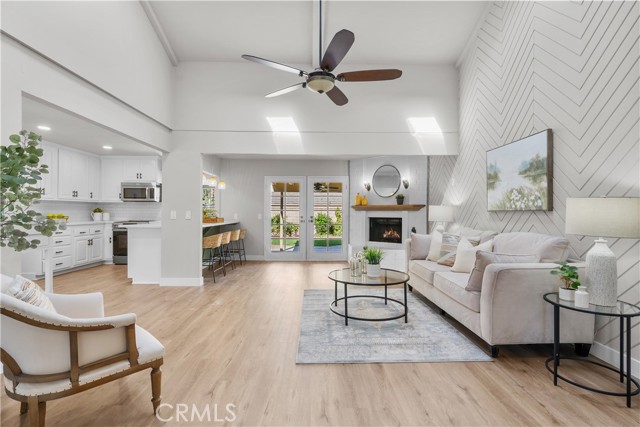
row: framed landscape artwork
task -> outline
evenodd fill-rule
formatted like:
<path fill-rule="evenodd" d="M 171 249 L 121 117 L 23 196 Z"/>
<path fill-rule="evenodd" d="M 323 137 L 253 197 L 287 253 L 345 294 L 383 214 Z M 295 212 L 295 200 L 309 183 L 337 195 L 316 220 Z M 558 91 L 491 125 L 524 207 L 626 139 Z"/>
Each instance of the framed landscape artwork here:
<path fill-rule="evenodd" d="M 552 149 L 553 139 L 551 128 L 486 152 L 487 200 L 488 211 L 525 211 L 552 210 L 552 174 L 553 168 Z"/>

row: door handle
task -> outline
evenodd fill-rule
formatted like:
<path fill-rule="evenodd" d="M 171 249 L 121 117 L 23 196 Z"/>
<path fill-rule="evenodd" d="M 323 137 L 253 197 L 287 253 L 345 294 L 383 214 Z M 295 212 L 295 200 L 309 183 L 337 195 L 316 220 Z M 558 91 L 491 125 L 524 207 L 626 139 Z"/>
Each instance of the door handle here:
<path fill-rule="evenodd" d="M 112 239 L 113 238 L 109 237 L 109 243 L 112 243 Z"/>
<path fill-rule="evenodd" d="M 59 266 L 63 265 L 63 263 L 57 263 L 54 265 Z"/>
<path fill-rule="evenodd" d="M 55 254 L 59 254 L 63 253 L 63 251 L 55 251 Z"/>
<path fill-rule="evenodd" d="M 92 200 L 93 196 L 93 192 L 90 192 L 90 197 Z"/>

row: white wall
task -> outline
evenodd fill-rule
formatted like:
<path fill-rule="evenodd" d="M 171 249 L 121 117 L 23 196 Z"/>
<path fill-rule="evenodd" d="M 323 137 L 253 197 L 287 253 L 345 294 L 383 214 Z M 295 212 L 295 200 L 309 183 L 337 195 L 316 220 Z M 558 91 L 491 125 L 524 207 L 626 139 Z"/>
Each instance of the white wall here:
<path fill-rule="evenodd" d="M 261 260 L 264 255 L 264 219 L 259 219 L 259 215 L 262 216 L 264 211 L 264 176 L 348 176 L 348 162 L 343 160 L 245 160 L 223 159 L 221 174 L 227 185 L 226 189 L 220 191 L 221 215 L 226 219 L 233 219 L 237 214 L 243 228 L 247 228 L 247 236 L 245 240 L 246 256 Z"/>
<path fill-rule="evenodd" d="M 253 154 L 300 154 L 334 156 L 344 155 L 413 154 L 457 154 L 458 125 L 457 72 L 453 66 L 402 66 L 404 74 L 400 79 L 386 82 L 356 83 L 339 83 L 351 102 L 342 107 L 335 106 L 327 97 L 305 89 L 275 98 L 263 98 L 266 93 L 301 81 L 297 76 L 247 62 L 225 63 L 185 62 L 177 66 L 175 119 L 176 141 L 194 151 L 216 154 L 242 153 Z M 407 117 L 434 117 L 442 130 L 442 134 L 414 136 L 406 121 Z M 300 135 L 274 135 L 265 117 L 284 117 L 293 117 Z M 374 65 L 360 65 L 352 68 L 388 68 Z"/>
<path fill-rule="evenodd" d="M 370 191 L 365 191 L 364 182 L 372 183 L 374 173 L 381 165 L 391 165 L 397 168 L 402 177 L 409 180 L 409 188 L 405 189 L 402 184 L 397 192 L 405 195 L 404 204 L 427 204 L 428 170 L 428 156 L 382 156 L 350 161 L 349 171 L 350 181 L 350 205 L 355 202 L 356 193 L 366 195 L 369 205 L 382 204 L 396 204 L 395 197 L 385 198 L 378 196 L 372 187 Z M 368 225 L 367 211 L 355 211 L 351 210 L 349 235 L 351 244 L 360 246 L 366 244 L 366 233 Z M 417 233 L 426 233 L 427 207 L 421 210 L 408 212 L 409 224 L 404 228 L 407 233 L 403 238 L 408 237 L 410 229 L 415 226 Z"/>
<path fill-rule="evenodd" d="M 171 127 L 172 107 L 173 68 L 144 11 L 138 1 L 78 1 L 74 2 L 58 1 L 44 1 L 26 2 L 10 1 L 2 3 L 2 30 L 48 56 L 55 61 L 166 125 Z"/>
<path fill-rule="evenodd" d="M 638 121 L 640 115 L 639 22 L 640 4 L 636 2 L 502 2 L 494 4 L 480 27 L 460 65 L 461 86 L 460 91 L 461 152 L 458 157 L 432 157 L 430 164 L 433 197 L 442 197 L 446 204 L 459 205 L 456 221 L 475 228 L 505 231 L 528 231 L 564 235 L 566 197 L 640 197 L 640 131 Z M 485 151 L 550 127 L 554 134 L 553 200 L 554 212 L 487 212 Z M 636 239 L 609 239 L 609 245 L 618 258 L 618 297 L 630 303 L 638 303 L 640 292 L 640 242 Z M 596 340 L 592 352 L 616 365 L 619 345 L 618 323 L 598 317 Z M 594 241 L 590 237 L 567 235 L 578 255 L 584 256 Z M 637 322 L 632 333 L 633 358 L 640 358 Z M 640 363 L 635 362 L 634 369 L 637 377 Z"/>

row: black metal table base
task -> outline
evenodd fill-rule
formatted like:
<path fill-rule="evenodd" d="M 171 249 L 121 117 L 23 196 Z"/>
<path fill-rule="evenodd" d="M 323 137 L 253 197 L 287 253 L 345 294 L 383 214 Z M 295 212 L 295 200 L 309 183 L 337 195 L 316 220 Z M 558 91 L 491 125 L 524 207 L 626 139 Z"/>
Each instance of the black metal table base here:
<path fill-rule="evenodd" d="M 633 378 L 628 378 L 635 386 L 635 390 L 631 390 L 627 395 L 627 391 L 623 392 L 616 392 L 597 389 L 590 387 L 567 378 L 557 373 L 557 368 L 554 374 L 554 367 L 550 366 L 554 359 L 554 357 L 549 357 L 545 362 L 547 370 L 552 373 L 556 377 L 566 382 L 575 386 L 589 391 L 613 396 L 629 397 L 640 394 L 640 384 Z M 587 363 L 605 368 L 618 374 L 621 374 L 620 370 L 614 368 L 599 362 L 583 358 L 567 356 L 560 356 L 558 362 L 561 360 L 574 360 L 583 363 Z M 622 373 L 622 378 L 626 377 L 626 374 Z"/>
<path fill-rule="evenodd" d="M 404 284 L 404 302 L 398 300 L 387 296 L 388 294 L 387 286 L 384 286 L 384 296 L 372 295 L 347 295 L 347 284 L 343 282 L 344 288 L 344 297 L 338 298 L 337 293 L 337 286 L 338 282 L 334 281 L 334 299 L 330 304 L 330 310 L 335 314 L 344 318 L 345 320 L 345 325 L 348 325 L 348 319 L 364 321 L 387 321 L 399 319 L 404 317 L 406 323 L 408 323 L 407 285 L 406 281 Z M 348 315 L 348 300 L 357 298 L 371 298 L 384 300 L 386 305 L 388 301 L 392 301 L 404 307 L 404 313 L 396 316 L 381 318 L 363 318 Z M 334 309 L 334 307 L 337 307 L 339 301 L 344 301 L 344 314 Z"/>

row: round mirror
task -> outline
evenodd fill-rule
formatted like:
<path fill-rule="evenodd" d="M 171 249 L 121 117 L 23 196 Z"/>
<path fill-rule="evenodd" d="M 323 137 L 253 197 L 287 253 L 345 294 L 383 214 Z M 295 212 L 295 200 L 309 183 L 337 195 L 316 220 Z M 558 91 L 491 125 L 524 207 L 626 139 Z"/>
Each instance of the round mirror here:
<path fill-rule="evenodd" d="M 389 165 L 383 165 L 377 169 L 373 176 L 372 183 L 375 193 L 381 197 L 387 198 L 393 196 L 399 189 L 401 182 L 401 175 L 396 167 Z"/>

